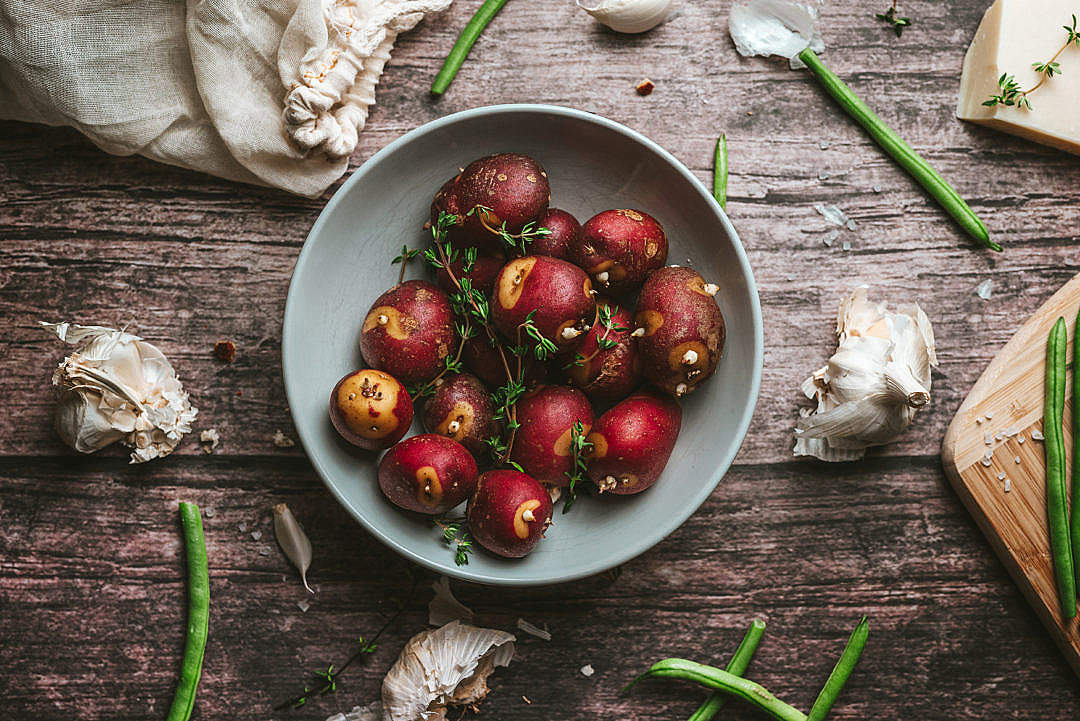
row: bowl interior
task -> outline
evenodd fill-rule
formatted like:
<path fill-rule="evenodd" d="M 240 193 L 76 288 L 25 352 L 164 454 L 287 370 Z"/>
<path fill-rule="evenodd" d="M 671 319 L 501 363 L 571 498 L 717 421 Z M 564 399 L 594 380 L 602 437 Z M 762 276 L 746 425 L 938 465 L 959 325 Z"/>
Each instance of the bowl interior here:
<path fill-rule="evenodd" d="M 563 108 L 518 105 L 479 109 L 453 115 L 421 127 L 386 147 L 359 169 L 331 200 L 312 229 L 296 266 L 289 291 L 283 334 L 284 377 L 291 411 L 304 448 L 331 491 L 366 528 L 399 552 L 439 572 L 479 582 L 522 585 L 565 581 L 604 571 L 643 552 L 676 528 L 705 500 L 729 466 L 744 436 L 756 399 L 762 363 L 761 314 L 751 272 L 734 229 L 703 187 L 678 161 L 643 136 L 602 118 Z M 557 504 L 553 525 L 535 551 L 523 560 L 503 560 L 477 549 L 468 565 L 459 567 L 430 521 L 401 512 L 383 497 L 376 482 L 377 454 L 356 453 L 339 441 L 326 415 L 330 391 L 341 376 L 364 365 L 357 343 L 366 311 L 377 296 L 396 282 L 397 267 L 389 263 L 402 247 L 425 248 L 431 235 L 422 229 L 432 197 L 442 183 L 474 158 L 505 150 L 533 155 L 547 170 L 552 190 L 551 206 L 566 209 L 583 222 L 598 211 L 615 207 L 637 207 L 655 216 L 669 234 L 669 263 L 691 265 L 722 290 L 716 295 L 727 325 L 726 347 L 715 377 L 684 401 L 683 429 L 663 476 L 653 488 L 636 496 L 581 498 L 568 515 Z M 424 275 L 419 258 L 411 264 L 407 278 Z"/>

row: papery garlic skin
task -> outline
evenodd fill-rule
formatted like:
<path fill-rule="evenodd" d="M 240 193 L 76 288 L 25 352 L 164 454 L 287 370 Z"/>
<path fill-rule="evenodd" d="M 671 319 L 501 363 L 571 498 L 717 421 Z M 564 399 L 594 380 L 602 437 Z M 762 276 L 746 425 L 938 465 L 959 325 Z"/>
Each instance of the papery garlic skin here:
<path fill-rule="evenodd" d="M 436 629 L 423 631 L 409 640 L 383 681 L 382 690 L 383 716 L 388 721 L 443 721 L 448 705 L 469 705 L 480 701 L 489 692 L 485 680 L 498 666 L 507 666 L 513 658 L 515 636 L 500 630 L 481 628 L 454 621 Z"/>
<path fill-rule="evenodd" d="M 809 455 L 827 461 L 847 461 L 862 458 L 866 448 L 891 442 L 909 426 L 918 410 L 931 403 L 931 368 L 938 365 L 930 320 L 917 304 L 904 305 L 892 313 L 884 303 L 870 303 L 863 285 L 844 298 L 840 306 L 837 328 L 839 347 L 826 364 L 802 384 L 804 395 L 818 403 L 816 409 L 803 409 L 795 431 L 795 456 Z"/>
<path fill-rule="evenodd" d="M 805 67 L 797 57 L 802 51 L 808 48 L 818 54 L 825 50 L 824 41 L 816 30 L 817 8 L 812 5 L 782 0 L 737 0 L 732 7 L 729 17 L 729 31 L 738 53 L 746 57 L 755 56 L 778 56 L 788 58 L 792 68 Z"/>
<path fill-rule="evenodd" d="M 577 0 L 577 5 L 598 21 L 616 32 L 634 34 L 646 32 L 654 28 L 666 20 L 670 12 L 674 0 L 585 0 Z"/>
<path fill-rule="evenodd" d="M 197 415 L 171 364 L 160 350 L 136 336 L 116 329 L 98 326 L 84 326 L 66 322 L 57 324 L 41 322 L 43 329 L 76 349 L 58 365 L 52 379 L 58 398 L 55 421 L 57 431 L 63 441 L 78 452 L 91 453 L 119 440 L 132 449 L 131 463 L 139 463 L 168 455 L 177 447 Z"/>

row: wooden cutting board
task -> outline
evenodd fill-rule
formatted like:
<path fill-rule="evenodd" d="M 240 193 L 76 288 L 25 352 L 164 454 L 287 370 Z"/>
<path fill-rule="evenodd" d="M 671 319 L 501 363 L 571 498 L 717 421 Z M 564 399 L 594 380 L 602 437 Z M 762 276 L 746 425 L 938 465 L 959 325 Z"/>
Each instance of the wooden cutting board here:
<path fill-rule="evenodd" d="M 942 453 L 945 470 L 959 496 L 1077 674 L 1080 675 L 1080 617 L 1067 621 L 1061 616 L 1051 562 L 1046 512 L 1044 444 L 1032 438 L 1033 431 L 1042 431 L 1045 352 L 1048 333 L 1058 317 L 1065 317 L 1068 326 L 1070 381 L 1066 391 L 1065 430 L 1066 447 L 1071 460 L 1072 346 L 1075 320 L 1080 303 L 1080 274 L 1051 297 L 1018 331 L 986 369 L 960 407 L 945 436 Z M 1009 481 L 1010 490 L 1006 493 L 1002 473 Z"/>

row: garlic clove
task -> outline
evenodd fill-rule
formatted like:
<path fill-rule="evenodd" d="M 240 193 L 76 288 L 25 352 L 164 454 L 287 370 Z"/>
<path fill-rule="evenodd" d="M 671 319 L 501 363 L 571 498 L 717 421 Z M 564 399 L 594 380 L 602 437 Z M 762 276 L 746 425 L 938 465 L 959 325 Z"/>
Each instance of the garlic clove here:
<path fill-rule="evenodd" d="M 275 537 L 283 552 L 291 563 L 299 570 L 303 585 L 310 593 L 314 593 L 307 581 L 306 574 L 312 559 L 312 546 L 306 534 L 286 504 L 280 503 L 273 508 Z"/>
<path fill-rule="evenodd" d="M 598 21 L 616 32 L 632 34 L 642 33 L 654 28 L 667 19 L 673 4 L 672 0 L 588 0 L 584 2 L 577 0 L 577 5 Z"/>

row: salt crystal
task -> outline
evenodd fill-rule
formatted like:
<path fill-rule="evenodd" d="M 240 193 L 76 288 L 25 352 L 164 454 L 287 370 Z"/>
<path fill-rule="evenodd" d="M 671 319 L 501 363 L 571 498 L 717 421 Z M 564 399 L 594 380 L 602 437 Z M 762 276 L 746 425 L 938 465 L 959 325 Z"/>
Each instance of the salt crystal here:
<path fill-rule="evenodd" d="M 274 445 L 279 448 L 290 448 L 295 446 L 295 442 L 280 430 L 275 430 L 273 441 Z"/>
<path fill-rule="evenodd" d="M 982 465 L 989 468 L 992 464 L 993 455 L 992 451 L 986 451 L 986 452 L 981 460 Z"/>
<path fill-rule="evenodd" d="M 825 141 L 820 141 L 819 146 L 821 150 L 825 150 L 829 148 L 829 143 Z"/>
<path fill-rule="evenodd" d="M 1013 437 L 1017 435 L 1019 431 L 1016 426 L 1011 426 L 1004 430 L 1004 435 L 1009 438 Z"/>
<path fill-rule="evenodd" d="M 975 420 L 977 424 L 982 424 L 983 422 L 983 418 L 980 416 L 975 419 Z"/>
<path fill-rule="evenodd" d="M 825 220 L 830 224 L 838 226 L 843 226 L 848 220 L 847 216 L 835 205 L 827 205 L 819 203 L 814 205 L 815 210 L 824 217 Z"/>
<path fill-rule="evenodd" d="M 846 228 L 850 231 L 856 231 L 856 221 L 852 219 L 848 219 L 846 222 Z"/>
<path fill-rule="evenodd" d="M 246 532 L 247 528 L 247 524 L 242 522 L 238 524 L 238 530 L 241 532 Z"/>
<path fill-rule="evenodd" d="M 994 416 L 994 412 L 989 411 L 987 412 L 986 412 L 985 416 L 987 420 L 991 420 Z"/>
<path fill-rule="evenodd" d="M 882 189 L 880 185 L 873 185 L 872 189 L 874 193 L 880 193 Z"/>
<path fill-rule="evenodd" d="M 818 179 L 823 181 L 829 179 L 830 175 L 827 171 L 820 171 L 818 175 Z"/>
<path fill-rule="evenodd" d="M 1004 480 L 1006 477 L 1006 473 L 1004 472 L 999 472 L 998 476 L 998 480 Z"/>
<path fill-rule="evenodd" d="M 595 671 L 591 664 L 587 664 L 580 668 L 580 672 L 583 676 L 590 677 L 595 673 Z"/>
<path fill-rule="evenodd" d="M 994 436 L 995 440 L 1001 441 L 1004 437 L 1003 433 L 999 431 Z"/>
<path fill-rule="evenodd" d="M 1041 441 L 1045 439 L 1044 435 L 1039 429 L 1034 429 L 1031 434 L 1032 440 Z"/>
<path fill-rule="evenodd" d="M 301 611 L 306 613 L 310 607 L 310 603 L 306 600 L 301 600 L 297 602 L 297 604 Z"/>
<path fill-rule="evenodd" d="M 268 556 L 271 551 L 270 547 L 265 545 L 259 548 L 258 553 L 263 556 Z"/>
<path fill-rule="evenodd" d="M 1004 491 L 1007 493 L 1011 491 L 1011 479 L 1007 478 L 1006 477 L 1004 484 Z"/>
<path fill-rule="evenodd" d="M 977 286 L 976 291 L 977 296 L 985 300 L 991 297 L 993 289 L 993 282 L 990 278 L 982 282 Z"/>
<path fill-rule="evenodd" d="M 988 446 L 993 445 L 993 440 L 992 435 L 990 431 L 986 431 L 984 434 L 984 444 Z"/>
<path fill-rule="evenodd" d="M 1015 463 L 1017 464 L 1021 464 L 1021 458 L 1020 456 L 1016 456 L 1015 459 Z"/>
<path fill-rule="evenodd" d="M 213 508 L 204 508 L 204 515 L 208 518 L 213 518 L 216 512 Z"/>
<path fill-rule="evenodd" d="M 826 246 L 831 247 L 835 241 L 839 237 L 840 231 L 838 230 L 832 230 L 824 237 L 823 241 Z"/>
<path fill-rule="evenodd" d="M 1022 445 L 1025 441 L 1025 437 L 1024 436 L 1020 436 L 1018 439 L 1018 443 Z"/>
<path fill-rule="evenodd" d="M 845 251 L 850 251 L 852 246 L 851 247 L 851 242 L 847 240 L 845 240 L 842 244 L 842 250 Z"/>
<path fill-rule="evenodd" d="M 256 530 L 251 532 L 251 535 L 252 539 L 257 541 L 261 539 L 262 535 L 262 531 Z"/>

